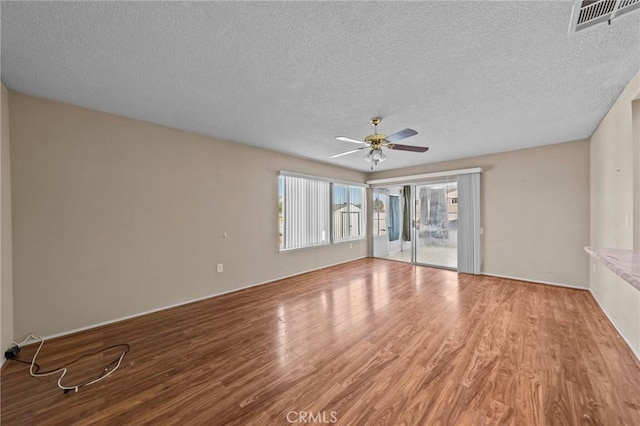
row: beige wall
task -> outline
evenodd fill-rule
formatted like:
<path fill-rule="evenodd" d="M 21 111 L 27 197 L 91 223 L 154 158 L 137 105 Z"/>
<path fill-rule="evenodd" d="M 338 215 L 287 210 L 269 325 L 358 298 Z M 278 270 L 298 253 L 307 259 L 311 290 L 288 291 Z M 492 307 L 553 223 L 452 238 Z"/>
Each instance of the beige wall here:
<path fill-rule="evenodd" d="M 588 258 L 582 248 L 588 244 L 589 224 L 589 141 L 571 142 L 459 160 L 372 174 L 369 179 L 377 179 L 477 167 L 482 167 L 484 171 L 481 178 L 482 206 L 481 220 L 484 231 L 482 238 L 483 262 L 482 269 L 483 273 L 582 287 L 588 287 Z"/>
<path fill-rule="evenodd" d="M 637 157 L 640 152 L 637 145 L 638 138 L 632 134 L 640 132 L 640 127 L 633 128 L 632 100 L 640 94 L 640 72 L 631 81 L 591 137 L 591 237 L 590 246 L 601 248 L 634 249 L 634 235 L 632 225 L 636 219 L 639 213 L 634 211 L 634 192 L 634 177 L 638 171 L 634 171 L 634 166 L 638 167 Z M 595 297 L 609 317 L 637 354 L 640 355 L 640 292 L 596 261 L 591 261 L 590 288 Z"/>
<path fill-rule="evenodd" d="M 49 335 L 263 282 L 367 255 L 367 241 L 339 244 L 278 254 L 277 204 L 277 171 L 284 170 L 364 183 L 365 174 L 125 118 L 31 97 L 11 92 L 10 96 L 13 197 L 15 335 L 20 338 L 28 332 Z M 216 263 L 224 263 L 224 273 L 216 273 Z"/>
<path fill-rule="evenodd" d="M 1 190 L 0 199 L 0 343 L 2 351 L 8 349 L 13 339 L 13 291 L 12 258 L 11 183 L 10 155 L 9 98 L 7 88 L 2 83 L 1 89 L 0 116 L 1 114 L 0 141 L 0 186 Z"/>

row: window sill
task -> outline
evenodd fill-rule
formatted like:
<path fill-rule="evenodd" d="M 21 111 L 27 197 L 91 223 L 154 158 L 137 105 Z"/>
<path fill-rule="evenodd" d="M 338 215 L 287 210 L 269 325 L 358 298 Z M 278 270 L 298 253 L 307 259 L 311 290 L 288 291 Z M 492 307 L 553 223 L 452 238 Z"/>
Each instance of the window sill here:
<path fill-rule="evenodd" d="M 334 240 L 333 243 L 334 244 L 338 244 L 352 242 L 366 240 L 367 238 L 366 236 L 362 236 L 364 237 L 360 237 L 347 239 Z"/>
<path fill-rule="evenodd" d="M 317 248 L 328 247 L 332 245 L 331 243 L 325 243 L 327 244 L 322 244 L 310 246 L 294 248 L 279 249 L 279 253 L 283 253 L 312 249 Z"/>

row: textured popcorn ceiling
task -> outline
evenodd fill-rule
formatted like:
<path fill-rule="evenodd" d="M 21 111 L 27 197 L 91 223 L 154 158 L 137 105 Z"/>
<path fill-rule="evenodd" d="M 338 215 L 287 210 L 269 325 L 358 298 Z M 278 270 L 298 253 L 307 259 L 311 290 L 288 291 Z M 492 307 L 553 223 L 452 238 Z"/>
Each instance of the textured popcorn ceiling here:
<path fill-rule="evenodd" d="M 368 171 L 363 152 L 331 160 L 331 155 L 357 147 L 334 139 L 337 134 L 361 139 L 371 133 L 370 117 L 383 116 L 380 132 L 389 134 L 409 126 L 420 133 L 402 143 L 430 146 L 428 153 L 388 152 L 388 160 L 376 168 L 380 170 L 561 142 L 589 137 L 632 76 L 640 69 L 640 13 L 634 12 L 576 34 L 567 33 L 573 2 L 508 2 L 317 3 L 313 2 L 143 2 L 1 2 L 2 81 L 12 90 L 348 167 Z"/>

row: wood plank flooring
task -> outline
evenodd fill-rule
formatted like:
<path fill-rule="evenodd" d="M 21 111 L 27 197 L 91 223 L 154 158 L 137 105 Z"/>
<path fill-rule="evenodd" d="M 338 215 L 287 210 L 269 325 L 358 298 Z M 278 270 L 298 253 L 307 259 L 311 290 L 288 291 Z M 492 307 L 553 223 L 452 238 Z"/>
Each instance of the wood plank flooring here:
<path fill-rule="evenodd" d="M 473 276 L 379 259 L 364 259 L 46 342 L 38 361 L 45 370 L 72 360 L 79 355 L 125 341 L 132 346 L 120 369 L 100 383 L 66 394 L 56 388 L 57 377 L 30 378 L 27 365 L 8 362 L 2 370 L 1 409 L 2 425 L 51 424 L 212 424 L 285 425 L 303 419 L 329 422 L 337 418 L 337 424 L 475 425 L 490 424 L 529 425 L 581 424 L 640 425 L 640 366 L 588 292 L 482 276 Z M 68 384 L 95 377 L 119 352 L 113 350 L 85 360 L 69 372 Z M 36 347 L 25 347 L 19 357 L 29 361 Z"/>

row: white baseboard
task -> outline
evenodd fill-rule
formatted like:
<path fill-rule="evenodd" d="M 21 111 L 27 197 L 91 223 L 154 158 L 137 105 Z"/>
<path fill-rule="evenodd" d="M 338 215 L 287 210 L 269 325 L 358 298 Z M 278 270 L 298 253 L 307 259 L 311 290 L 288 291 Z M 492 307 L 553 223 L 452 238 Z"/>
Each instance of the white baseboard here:
<path fill-rule="evenodd" d="M 514 277 L 510 276 L 502 275 L 487 273 L 480 273 L 483 275 L 500 278 L 529 282 L 539 284 L 549 285 L 554 286 L 574 289 L 585 290 L 589 290 L 589 288 L 585 287 L 570 285 L 562 283 L 558 283 L 531 279 L 527 278 Z"/>
<path fill-rule="evenodd" d="M 85 331 L 126 320 L 153 313 L 158 312 L 177 307 L 200 301 L 232 293 L 250 288 L 275 282 L 288 278 L 346 263 L 366 258 L 369 256 L 362 256 L 356 258 L 323 266 L 276 278 L 248 285 L 224 292 L 212 294 L 166 306 L 161 307 L 122 317 L 70 330 L 49 335 L 42 337 L 46 340 L 65 336 Z M 20 344 L 21 347 L 41 342 L 39 340 L 31 339 Z M 2 364 L 6 360 L 2 357 Z"/>
<path fill-rule="evenodd" d="M 619 336 L 620 336 L 629 348 L 639 362 L 640 362 L 640 353 L 636 352 L 633 347 L 624 335 L 617 326 L 613 320 L 609 315 L 602 305 L 601 305 L 596 296 L 591 289 L 588 289 L 596 303 L 617 332 Z"/>

